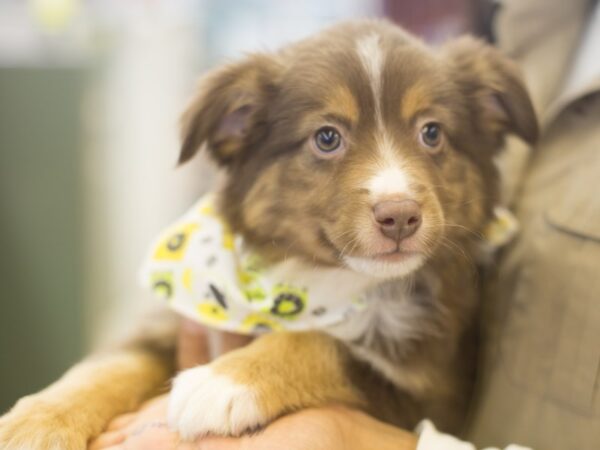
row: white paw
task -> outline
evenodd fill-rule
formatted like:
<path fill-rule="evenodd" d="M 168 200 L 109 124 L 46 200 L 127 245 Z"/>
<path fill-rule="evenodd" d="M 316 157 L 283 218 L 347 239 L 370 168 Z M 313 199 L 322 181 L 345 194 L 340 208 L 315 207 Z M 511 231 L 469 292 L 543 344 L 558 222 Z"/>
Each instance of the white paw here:
<path fill-rule="evenodd" d="M 184 371 L 175 378 L 173 388 L 169 398 L 168 417 L 170 426 L 179 432 L 182 438 L 190 440 L 203 435 L 211 434 L 237 436 L 249 430 L 259 427 L 265 423 L 265 419 L 260 410 L 256 393 L 249 387 L 234 382 L 225 375 L 216 374 L 210 366 L 200 366 Z"/>

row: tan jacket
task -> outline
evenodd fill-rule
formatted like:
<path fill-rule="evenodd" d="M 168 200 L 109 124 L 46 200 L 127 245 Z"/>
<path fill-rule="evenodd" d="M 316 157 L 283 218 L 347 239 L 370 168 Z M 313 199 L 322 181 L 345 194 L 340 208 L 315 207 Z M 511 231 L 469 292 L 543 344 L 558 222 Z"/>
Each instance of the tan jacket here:
<path fill-rule="evenodd" d="M 600 446 L 600 74 L 573 86 L 568 82 L 589 18 L 597 5 L 587 0 L 505 0 L 497 22 L 500 47 L 522 64 L 543 126 L 543 139 L 532 153 L 520 144 L 512 147 L 504 164 L 513 176 L 505 197 L 514 201 L 522 229 L 516 241 L 504 251 L 497 270 L 490 281 L 485 299 L 483 330 L 487 337 L 481 374 L 468 438 L 479 446 L 491 445 L 502 446 L 514 442 L 540 450 L 599 450 Z M 600 59 L 600 41 L 596 55 Z"/>

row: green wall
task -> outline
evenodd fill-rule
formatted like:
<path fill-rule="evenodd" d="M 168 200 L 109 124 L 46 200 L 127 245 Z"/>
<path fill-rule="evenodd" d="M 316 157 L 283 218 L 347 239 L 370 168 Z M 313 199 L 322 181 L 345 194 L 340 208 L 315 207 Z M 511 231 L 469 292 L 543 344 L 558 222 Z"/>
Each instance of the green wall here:
<path fill-rule="evenodd" d="M 81 287 L 82 283 L 81 190 L 82 120 L 81 113 L 84 73 L 76 68 L 45 68 L 0 68 L 0 413 L 10 407 L 18 397 L 41 388 L 56 378 L 80 356 L 83 347 Z"/>

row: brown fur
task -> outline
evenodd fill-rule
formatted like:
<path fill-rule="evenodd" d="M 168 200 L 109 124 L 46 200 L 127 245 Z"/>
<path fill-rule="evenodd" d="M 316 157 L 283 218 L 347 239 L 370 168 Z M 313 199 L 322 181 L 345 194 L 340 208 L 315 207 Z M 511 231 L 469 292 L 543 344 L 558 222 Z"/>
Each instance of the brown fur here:
<path fill-rule="evenodd" d="M 227 375 L 236 382 L 253 387 L 263 401 L 261 407 L 263 414 L 271 420 L 279 416 L 284 412 L 331 403 L 343 403 L 359 407 L 367 404 L 362 394 L 353 387 L 348 377 L 348 373 L 352 360 L 343 345 L 325 334 L 317 332 L 272 334 L 262 337 L 248 346 L 231 352 L 217 359 L 214 364 L 215 373 Z M 290 364 L 290 359 L 288 355 L 292 355 L 297 364 Z"/>
<path fill-rule="evenodd" d="M 366 409 L 378 418 L 409 428 L 423 417 L 430 417 L 444 430 L 458 430 L 465 411 L 473 375 L 474 347 L 470 330 L 476 305 L 476 275 L 472 260 L 479 238 L 496 202 L 498 182 L 493 159 L 507 133 L 515 133 L 532 143 L 537 135 L 536 119 L 525 88 L 513 66 L 493 49 L 467 37 L 434 51 L 387 22 L 363 21 L 340 25 L 271 55 L 257 54 L 207 75 L 184 116 L 181 162 L 187 161 L 203 146 L 227 172 L 227 181 L 220 195 L 220 209 L 236 232 L 273 263 L 291 256 L 322 266 L 338 266 L 343 255 L 368 255 L 373 252 L 371 205 L 364 181 L 379 168 L 374 150 L 381 143 L 371 85 L 357 58 L 354 37 L 377 33 L 386 58 L 382 74 L 381 118 L 397 158 L 403 161 L 425 220 L 415 244 L 427 257 L 426 264 L 411 275 L 411 284 L 395 280 L 383 281 L 374 294 L 395 308 L 416 307 L 418 335 L 394 337 L 384 333 L 375 322 L 369 332 L 345 342 L 323 333 L 283 333 L 266 336 L 213 362 L 213 369 L 256 391 L 259 405 L 267 421 L 293 410 L 337 401 Z M 27 443 L 31 429 L 45 430 L 45 442 L 64 442 L 64 449 L 81 448 L 81 442 L 97 433 L 112 416 L 136 405 L 166 378 L 167 371 L 148 352 L 129 352 L 107 359 L 103 373 L 90 361 L 74 371 L 85 376 L 68 375 L 56 385 L 20 404 L 0 421 L 0 449 L 5 442 Z M 332 124 L 341 130 L 347 147 L 342 157 L 328 159 L 316 158 L 310 141 L 317 128 Z M 419 127 L 425 119 L 443 123 L 443 146 L 434 153 L 425 151 L 417 140 Z M 391 374 L 360 357 L 361 350 L 396 367 Z M 23 418 L 35 410 L 40 411 L 28 425 Z M 65 418 L 78 421 L 76 431 Z"/>

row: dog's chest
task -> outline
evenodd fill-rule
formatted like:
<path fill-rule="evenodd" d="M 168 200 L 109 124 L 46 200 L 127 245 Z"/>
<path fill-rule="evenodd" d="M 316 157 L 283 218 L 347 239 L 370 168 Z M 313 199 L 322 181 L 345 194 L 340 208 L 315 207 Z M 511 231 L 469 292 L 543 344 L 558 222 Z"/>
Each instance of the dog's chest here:
<path fill-rule="evenodd" d="M 401 370 L 402 362 L 414 342 L 427 335 L 438 333 L 437 325 L 440 312 L 436 299 L 437 291 L 435 282 L 431 283 L 400 281 L 387 282 L 377 286 L 368 293 L 368 306 L 359 314 L 354 315 L 341 323 L 324 331 L 347 343 L 356 357 L 369 364 L 387 379 L 400 386 L 421 390 L 422 386 L 416 386 L 406 371 Z"/>

